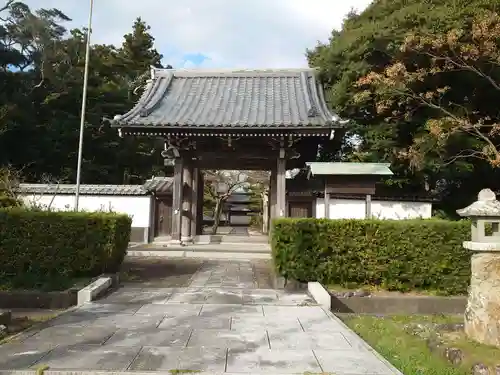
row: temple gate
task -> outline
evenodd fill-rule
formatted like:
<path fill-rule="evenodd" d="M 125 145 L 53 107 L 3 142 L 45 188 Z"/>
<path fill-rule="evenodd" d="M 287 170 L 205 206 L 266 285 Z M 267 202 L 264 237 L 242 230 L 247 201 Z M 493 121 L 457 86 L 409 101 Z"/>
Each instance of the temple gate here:
<path fill-rule="evenodd" d="M 204 169 L 233 170 L 271 170 L 269 209 L 270 218 L 283 217 L 288 213 L 285 178 L 286 170 L 304 167 L 306 161 L 316 161 L 319 146 L 334 139 L 336 130 L 342 126 L 342 121 L 327 108 L 323 90 L 314 69 L 242 70 L 216 70 L 212 71 L 161 69 L 152 68 L 151 76 L 138 103 L 127 113 L 115 116 L 112 126 L 117 128 L 120 136 L 144 136 L 164 139 L 162 155 L 168 163 L 173 164 L 174 174 L 171 227 L 172 240 L 178 242 L 189 242 L 202 231 L 203 180 L 200 173 Z"/>

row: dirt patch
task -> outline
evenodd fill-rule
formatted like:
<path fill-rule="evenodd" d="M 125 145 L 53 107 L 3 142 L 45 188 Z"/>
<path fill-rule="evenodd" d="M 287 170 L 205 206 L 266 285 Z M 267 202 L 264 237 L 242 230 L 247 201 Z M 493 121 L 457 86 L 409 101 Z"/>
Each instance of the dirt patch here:
<path fill-rule="evenodd" d="M 169 288 L 174 287 L 187 287 L 189 284 L 193 275 L 203 264 L 203 260 L 191 259 L 172 259 L 145 257 L 131 257 L 126 259 L 122 265 L 120 275 L 120 280 L 123 285 L 127 285 L 140 284 L 145 287 Z"/>
<path fill-rule="evenodd" d="M 435 296 L 439 296 L 438 292 L 428 291 L 410 291 L 406 292 L 392 291 L 385 290 L 378 287 L 373 287 L 369 286 L 361 287 L 355 288 L 357 287 L 350 288 L 337 285 L 331 285 L 327 287 L 327 288 L 331 294 L 335 296 L 340 298 L 359 297 L 368 297 L 372 296 L 377 297 L 397 297 L 401 298 L 408 297 L 416 297 Z M 457 297 L 464 297 L 467 295 L 461 295 Z"/>

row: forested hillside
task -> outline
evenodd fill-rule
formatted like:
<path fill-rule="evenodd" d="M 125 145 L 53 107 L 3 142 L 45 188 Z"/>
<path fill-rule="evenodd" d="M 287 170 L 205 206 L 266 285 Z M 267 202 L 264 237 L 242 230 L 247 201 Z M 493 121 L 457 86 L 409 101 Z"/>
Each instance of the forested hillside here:
<path fill-rule="evenodd" d="M 346 128 L 348 135 L 341 156 L 326 149 L 322 158 L 370 161 L 391 162 L 397 175 L 390 183 L 404 187 L 411 192 L 426 190 L 444 202 L 444 207 L 449 211 L 469 203 L 482 187 L 500 189 L 499 151 L 500 109 L 500 3 L 495 0 L 414 0 L 376 0 L 362 13 L 351 12 L 345 20 L 342 29 L 333 31 L 329 43 L 319 45 L 307 52 L 310 65 L 320 68 L 327 88 L 327 99 L 341 116 L 353 120 Z M 357 140 L 353 146 L 351 139 Z"/>

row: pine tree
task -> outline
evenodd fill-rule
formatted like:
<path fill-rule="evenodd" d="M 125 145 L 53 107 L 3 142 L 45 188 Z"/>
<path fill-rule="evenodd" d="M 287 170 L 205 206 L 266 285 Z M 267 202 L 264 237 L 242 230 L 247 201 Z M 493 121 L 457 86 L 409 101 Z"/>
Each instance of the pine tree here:
<path fill-rule="evenodd" d="M 161 68 L 162 66 L 161 60 L 163 56 L 154 48 L 154 42 L 155 38 L 150 34 L 151 27 L 139 17 L 134 23 L 132 32 L 128 34 L 124 35 L 124 39 L 120 52 L 120 56 L 130 78 L 134 80 L 149 70 L 150 66 Z"/>

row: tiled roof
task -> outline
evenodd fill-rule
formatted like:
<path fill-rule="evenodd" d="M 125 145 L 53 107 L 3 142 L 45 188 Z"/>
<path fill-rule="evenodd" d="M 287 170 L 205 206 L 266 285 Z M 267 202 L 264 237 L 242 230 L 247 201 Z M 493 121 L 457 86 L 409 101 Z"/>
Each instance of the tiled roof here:
<path fill-rule="evenodd" d="M 312 176 L 323 175 L 387 175 L 385 176 L 393 175 L 393 173 L 390 169 L 390 164 L 384 163 L 367 163 L 345 162 L 308 162 L 307 165 Z"/>
<path fill-rule="evenodd" d="M 97 184 L 93 185 L 80 185 L 79 193 L 82 195 L 144 195 L 148 192 L 140 185 L 106 185 Z M 59 194 L 63 195 L 68 194 L 75 194 L 76 190 L 76 185 L 72 184 L 20 184 L 16 192 L 23 194 Z"/>
<path fill-rule="evenodd" d="M 146 181 L 144 185 L 121 185 L 99 184 L 81 184 L 79 193 L 82 195 L 120 195 L 124 196 L 137 195 L 146 195 L 151 192 L 171 192 L 173 179 L 170 177 L 155 177 Z M 75 194 L 76 190 L 76 185 L 72 184 L 29 184 L 23 183 L 15 190 L 21 194 L 55 194 L 66 195 Z"/>
<path fill-rule="evenodd" d="M 239 128 L 325 128 L 340 127 L 340 118 L 329 111 L 325 102 L 323 90 L 318 80 L 314 69 L 256 70 L 221 70 L 217 71 L 158 69 L 152 69 L 152 78 L 148 83 L 141 98 L 135 107 L 127 113 L 114 118 L 112 126 L 120 128 L 132 127 L 183 128 L 212 128 L 216 127 Z"/>
<path fill-rule="evenodd" d="M 148 191 L 159 193 L 172 192 L 173 186 L 173 178 L 169 177 L 154 177 L 151 179 L 146 181 L 142 188 L 146 189 Z"/>

